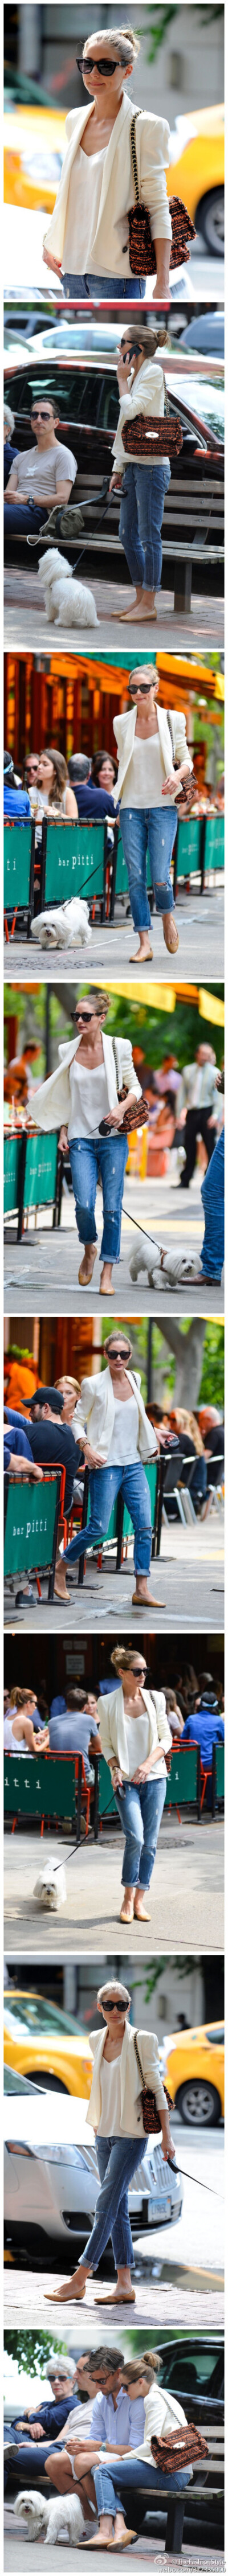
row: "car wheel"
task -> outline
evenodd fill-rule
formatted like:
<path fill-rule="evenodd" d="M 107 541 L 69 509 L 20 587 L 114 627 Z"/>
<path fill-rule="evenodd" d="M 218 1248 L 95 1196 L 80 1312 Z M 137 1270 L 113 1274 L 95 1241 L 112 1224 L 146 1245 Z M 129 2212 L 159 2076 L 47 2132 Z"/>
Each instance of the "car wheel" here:
<path fill-rule="evenodd" d="M 66 2094 L 68 2090 L 67 2086 L 59 2079 L 55 2075 L 43 2070 L 36 2070 L 36 2075 L 35 2079 L 36 2085 L 41 2087 L 44 2091 L 49 2090 L 54 2092 Z"/>
<path fill-rule="evenodd" d="M 201 231 L 208 251 L 215 257 L 220 258 L 224 257 L 224 191 L 222 186 L 207 193 L 198 206 L 196 217 L 196 230 Z"/>
<path fill-rule="evenodd" d="M 206 2080 L 196 2077 L 183 2084 L 176 2095 L 175 2106 L 178 2110 L 185 2125 L 203 2125 L 209 2127 L 218 2124 L 221 2114 L 221 2106 L 219 2094 L 213 2086 Z"/>

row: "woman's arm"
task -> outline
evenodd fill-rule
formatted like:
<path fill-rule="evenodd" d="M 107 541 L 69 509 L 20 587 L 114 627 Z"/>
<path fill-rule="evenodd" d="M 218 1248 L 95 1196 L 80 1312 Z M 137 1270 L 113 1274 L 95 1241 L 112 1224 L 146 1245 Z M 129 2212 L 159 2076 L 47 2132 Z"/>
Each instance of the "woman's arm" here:
<path fill-rule="evenodd" d="M 78 810 L 75 792 L 73 790 L 69 785 L 66 790 L 66 814 L 73 817 L 74 820 L 78 822 L 79 818 L 78 814 Z"/>

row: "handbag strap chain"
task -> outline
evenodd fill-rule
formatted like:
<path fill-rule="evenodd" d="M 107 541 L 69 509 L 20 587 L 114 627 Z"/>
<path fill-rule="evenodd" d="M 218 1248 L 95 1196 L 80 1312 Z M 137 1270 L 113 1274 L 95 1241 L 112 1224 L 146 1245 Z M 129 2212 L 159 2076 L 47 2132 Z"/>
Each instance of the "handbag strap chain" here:
<path fill-rule="evenodd" d="M 140 206 L 140 198 L 138 172 L 135 134 L 136 120 L 136 116 L 134 116 L 131 123 L 130 134 L 131 155 L 135 190 L 136 203 Z"/>
<path fill-rule="evenodd" d="M 143 2073 L 143 2069 L 141 2063 L 138 2045 L 137 2033 L 134 2030 L 134 2045 L 135 2051 L 138 2067 L 140 2073 L 142 2085 L 144 2089 L 145 2083 L 145 2078 Z"/>

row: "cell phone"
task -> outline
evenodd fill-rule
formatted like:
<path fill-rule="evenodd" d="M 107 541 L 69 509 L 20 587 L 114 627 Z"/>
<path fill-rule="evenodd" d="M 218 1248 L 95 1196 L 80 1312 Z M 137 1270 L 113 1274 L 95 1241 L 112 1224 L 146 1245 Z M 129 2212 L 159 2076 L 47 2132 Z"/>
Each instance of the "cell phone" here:
<path fill-rule="evenodd" d="M 131 342 L 131 358 L 136 355 L 140 354 L 140 349 L 141 345 L 136 341 L 133 345 Z M 129 357 L 126 352 L 122 354 L 122 363 L 127 365 L 129 368 Z"/>

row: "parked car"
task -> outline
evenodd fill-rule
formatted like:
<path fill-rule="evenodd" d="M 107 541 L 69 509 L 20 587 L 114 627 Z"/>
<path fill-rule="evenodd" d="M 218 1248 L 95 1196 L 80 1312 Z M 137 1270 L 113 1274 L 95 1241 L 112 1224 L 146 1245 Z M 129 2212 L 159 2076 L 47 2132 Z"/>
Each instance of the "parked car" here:
<path fill-rule="evenodd" d="M 93 2219 L 100 2187 L 98 2177 L 95 2141 L 91 2130 L 91 2139 L 81 2144 L 31 2144 L 29 2140 L 7 2140 L 5 2150 L 5 2244 L 19 2249 L 22 2262 L 24 2249 L 31 2256 L 34 2249 L 46 2255 L 47 2241 L 51 2238 L 53 2247 L 68 2246 L 70 2262 L 73 2247 L 84 2244 Z M 130 2187 L 130 2211 L 133 2234 L 136 2239 L 142 2227 L 144 2231 L 174 2222 L 181 2214 L 183 2193 L 181 2177 L 165 2165 L 159 2145 L 153 2148 L 148 2141 L 142 2172 L 140 2167 Z"/>
<path fill-rule="evenodd" d="M 64 2091 L 89 2101 L 92 2071 L 92 2054 L 89 2040 L 74 2020 L 34 1991 L 12 1990 L 7 1989 L 4 2000 L 4 2059 L 12 2070 L 35 2075 L 37 2084 L 44 2084 L 45 2090 Z"/>
<path fill-rule="evenodd" d="M 37 2098 L 41 2091 L 45 2095 L 45 2085 L 41 2086 L 38 2081 L 36 2084 L 32 2079 L 24 2076 L 20 2073 L 4 2063 L 4 2082 L 3 2087 L 4 2091 L 4 2095 L 23 2095 L 25 2103 L 34 2093 Z"/>
<path fill-rule="evenodd" d="M 13 92 L 7 91 L 5 98 L 4 137 L 4 200 L 6 204 L 52 213 L 61 174 L 65 136 L 65 112 L 48 106 L 44 107 L 20 103 L 14 97 Z"/>
<path fill-rule="evenodd" d="M 222 258 L 224 254 L 224 109 L 222 105 L 178 115 L 170 137 L 169 154 L 172 170 L 171 186 L 169 169 L 169 191 L 179 195 L 186 204 L 194 222 L 196 231 L 201 233 L 210 256 Z"/>
<path fill-rule="evenodd" d="M 164 2043 L 162 2051 L 162 2067 L 175 2104 L 184 2123 L 189 2126 L 202 2124 L 208 2128 L 218 2124 L 220 2118 L 224 2116 L 224 2024 L 214 2024 L 182 2031 L 170 2036 Z"/>
<path fill-rule="evenodd" d="M 182 2336 L 166 2338 L 165 2345 L 159 2328 L 159 2348 L 161 2355 L 161 2379 L 163 2387 L 167 2387 L 179 2399 L 190 2421 L 192 2408 L 195 2422 L 203 2425 L 205 2415 L 215 2423 L 223 2420 L 224 2404 L 224 2349 L 223 2338 L 207 2329 L 204 2335 L 195 2330 Z"/>

